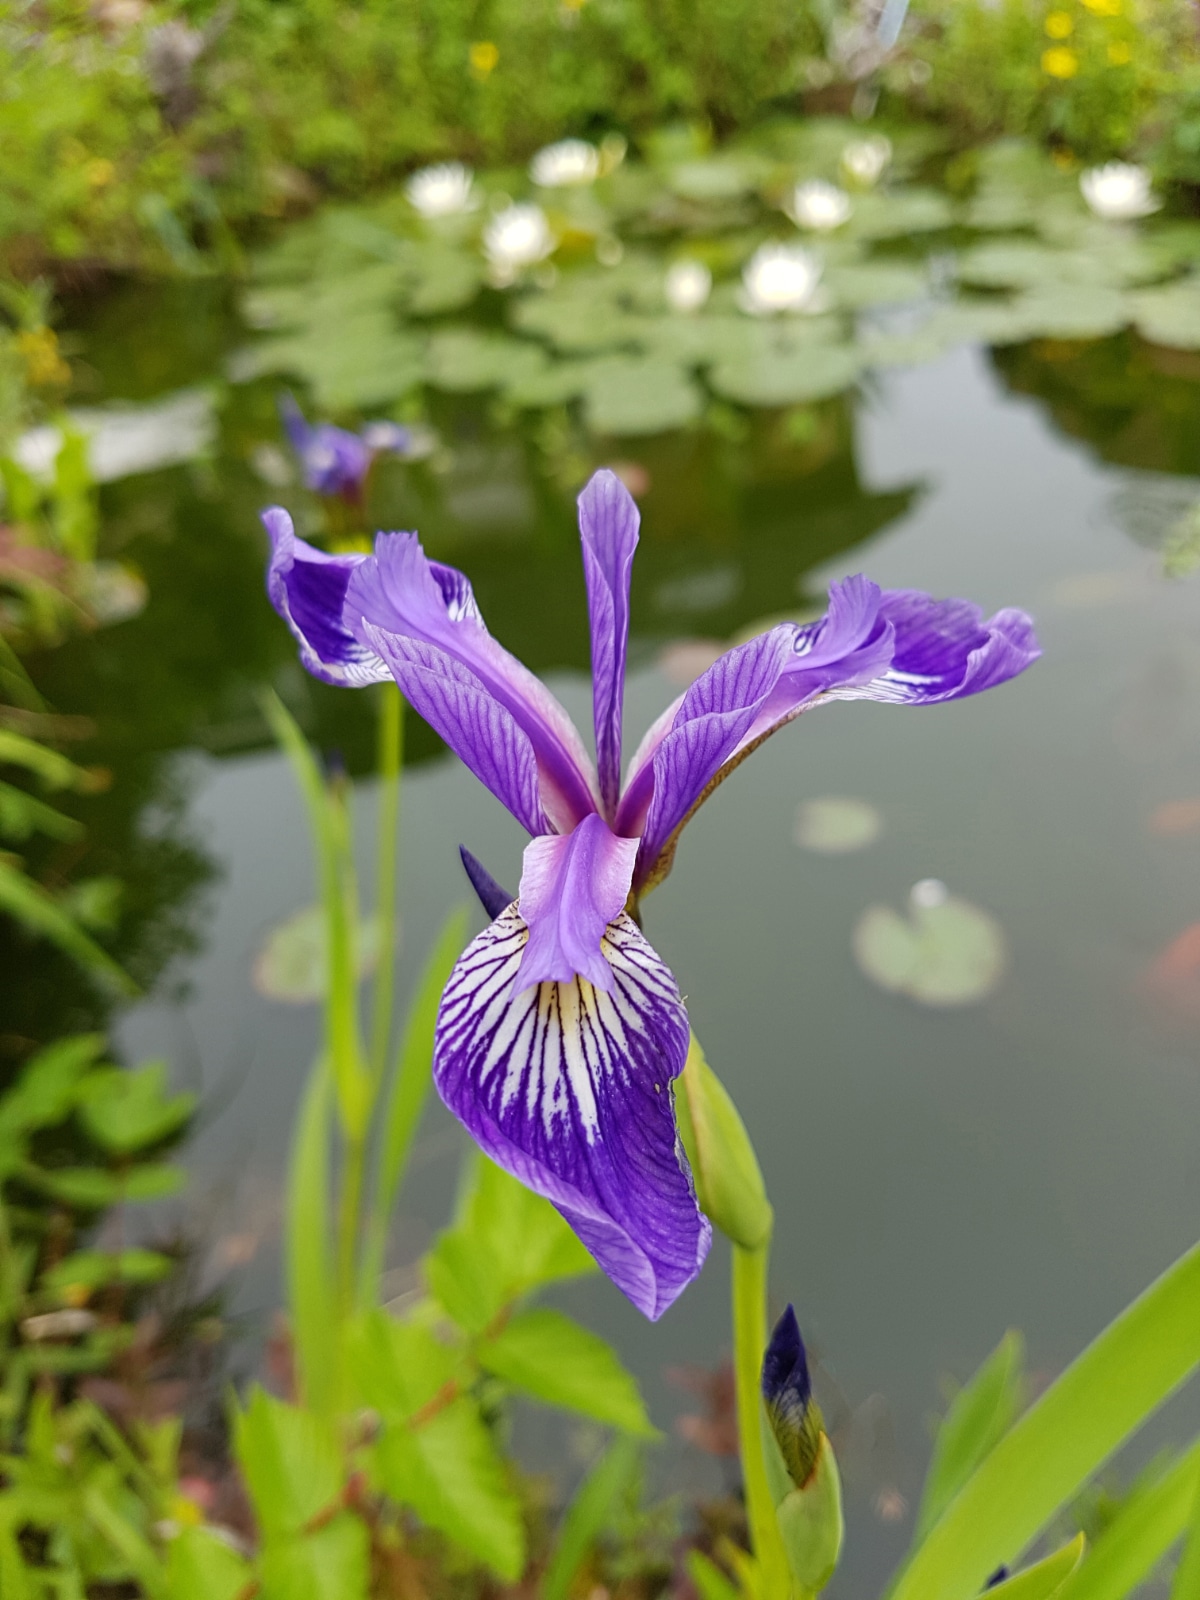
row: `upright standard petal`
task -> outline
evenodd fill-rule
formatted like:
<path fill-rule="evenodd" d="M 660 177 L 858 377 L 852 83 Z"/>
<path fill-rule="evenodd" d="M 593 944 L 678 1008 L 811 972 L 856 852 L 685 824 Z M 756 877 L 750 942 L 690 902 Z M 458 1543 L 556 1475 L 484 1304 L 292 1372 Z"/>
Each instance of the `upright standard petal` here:
<path fill-rule="evenodd" d="M 355 570 L 347 589 L 343 623 L 356 637 L 380 639 L 385 635 L 429 645 L 460 664 L 521 729 L 535 754 L 543 809 L 557 831 L 567 832 L 598 807 L 591 762 L 569 717 L 550 691 L 487 632 L 467 580 L 453 569 L 429 562 L 414 533 L 378 534 L 374 555 Z"/>
<path fill-rule="evenodd" d="M 315 676 L 331 684 L 355 687 L 386 680 L 391 674 L 379 655 L 343 627 L 342 617 L 347 588 L 354 570 L 368 558 L 361 554 L 329 555 L 296 538 L 290 514 L 275 506 L 262 513 L 262 519 L 271 540 L 272 551 L 267 574 L 268 598 L 296 638 L 304 667 Z"/>
<path fill-rule="evenodd" d="M 577 499 L 590 620 L 595 740 L 601 803 L 607 820 L 614 820 L 619 798 L 623 700 L 629 620 L 629 595 L 633 560 L 638 541 L 640 514 L 632 497 L 615 473 L 605 469 L 594 474 Z"/>
<path fill-rule="evenodd" d="M 518 901 L 520 916 L 530 931 L 517 978 L 518 988 L 544 982 L 568 982 L 578 974 L 598 989 L 611 993 L 615 984 L 612 971 L 601 950 L 607 928 L 625 908 L 639 845 L 638 839 L 617 838 L 600 815 L 592 813 L 568 835 L 551 835 L 533 839 L 526 848 Z"/>
<path fill-rule="evenodd" d="M 490 1158 L 557 1207 L 613 1282 L 649 1317 L 656 1320 L 700 1270 L 711 1242 L 711 1229 L 699 1209 L 676 1131 L 670 1086 L 687 1059 L 688 1019 L 673 977 L 630 919 L 623 913 L 610 925 L 601 948 L 615 980 L 608 994 L 582 978 L 518 989 L 518 973 L 529 933 L 514 905 L 472 942 L 456 966 L 443 995 L 435 1036 L 434 1077 L 441 1097 Z"/>

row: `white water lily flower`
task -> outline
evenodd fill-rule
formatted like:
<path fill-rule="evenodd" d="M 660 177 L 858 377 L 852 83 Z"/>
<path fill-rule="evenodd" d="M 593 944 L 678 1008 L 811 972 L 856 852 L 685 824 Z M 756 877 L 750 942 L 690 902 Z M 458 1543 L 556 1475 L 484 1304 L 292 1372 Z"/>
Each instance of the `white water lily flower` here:
<path fill-rule="evenodd" d="M 405 186 L 407 198 L 417 212 L 425 218 L 442 217 L 462 213 L 474 208 L 478 202 L 473 192 L 473 174 L 469 168 L 459 162 L 448 162 L 422 168 L 411 176 Z"/>
<path fill-rule="evenodd" d="M 707 301 L 713 283 L 709 269 L 701 262 L 683 259 L 675 262 L 667 272 L 664 287 L 665 297 L 672 310 L 679 312 L 690 312 L 698 310 Z"/>
<path fill-rule="evenodd" d="M 817 292 L 823 265 L 813 253 L 799 246 L 764 244 L 754 254 L 744 269 L 740 302 L 743 309 L 755 315 L 768 315 L 780 312 L 799 312 L 817 309 Z"/>
<path fill-rule="evenodd" d="M 1094 214 L 1106 220 L 1130 220 L 1146 216 L 1159 209 L 1163 202 L 1152 193 L 1150 175 L 1146 167 L 1116 161 L 1085 170 L 1080 177 L 1080 187 L 1085 201 Z"/>
<path fill-rule="evenodd" d="M 493 278 L 500 283 L 511 282 L 519 270 L 543 260 L 553 252 L 556 242 L 544 212 L 537 204 L 521 203 L 507 206 L 492 217 L 483 233 L 483 247 L 493 270 Z"/>
<path fill-rule="evenodd" d="M 540 187 L 554 188 L 589 185 L 600 175 L 601 163 L 600 153 L 594 145 L 580 139 L 567 139 L 547 146 L 538 151 L 531 161 L 529 170 L 532 181 Z"/>
<path fill-rule="evenodd" d="M 842 151 L 841 164 L 846 176 L 862 187 L 871 187 L 879 180 L 891 160 L 893 149 L 891 142 L 885 135 L 876 134 L 850 141 Z"/>
<path fill-rule="evenodd" d="M 830 231 L 840 226 L 848 220 L 853 208 L 850 198 L 844 190 L 822 179 L 810 179 L 796 186 L 784 209 L 798 226 L 817 231 Z"/>

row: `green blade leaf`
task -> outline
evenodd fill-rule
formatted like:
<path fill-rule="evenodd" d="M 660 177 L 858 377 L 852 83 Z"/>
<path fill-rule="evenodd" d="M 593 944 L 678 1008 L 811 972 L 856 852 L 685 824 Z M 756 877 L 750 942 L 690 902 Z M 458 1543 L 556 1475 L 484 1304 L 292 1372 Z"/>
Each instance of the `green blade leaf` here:
<path fill-rule="evenodd" d="M 1174 1578 L 1170 1600 L 1200 1600 L 1200 1488 L 1194 1497 L 1186 1545 Z"/>
<path fill-rule="evenodd" d="M 324 1059 L 314 1066 L 297 1117 L 288 1179 L 287 1230 L 288 1291 L 300 1389 L 310 1405 L 323 1414 L 333 1403 L 338 1384 L 337 1327 L 333 1311 L 337 1298 L 330 1215 L 329 1139 L 332 1108 L 332 1080 Z"/>
<path fill-rule="evenodd" d="M 185 1528 L 170 1543 L 168 1553 L 168 1585 L 172 1600 L 233 1600 L 246 1589 L 251 1576 L 250 1565 L 224 1541 L 202 1527 Z"/>
<path fill-rule="evenodd" d="M 988 1600 L 1057 1600 L 1066 1594 L 1065 1586 L 1082 1561 L 1085 1548 L 1085 1537 L 1081 1534 L 1048 1557 L 1016 1574 L 987 1591 Z"/>
<path fill-rule="evenodd" d="M 1146 1483 L 1138 1486 L 1097 1540 L 1081 1566 L 1061 1592 L 1061 1600 L 1122 1600 L 1147 1580 L 1172 1545 L 1181 1537 L 1192 1515 L 1200 1482 L 1200 1444 L 1195 1445 Z"/>
<path fill-rule="evenodd" d="M 333 1427 L 311 1413 L 274 1398 L 256 1385 L 246 1408 L 235 1417 L 234 1440 L 235 1454 L 247 1484 L 257 1518 L 266 1538 L 294 1535 L 319 1514 L 335 1505 L 343 1487 L 342 1463 Z"/>
<path fill-rule="evenodd" d="M 138 993 L 136 986 L 119 965 L 88 935 L 77 924 L 47 892 L 22 871 L 11 856 L 0 856 L 0 912 L 8 914 L 30 931 L 48 939 L 95 977 L 109 990 L 127 996 Z"/>
<path fill-rule="evenodd" d="M 555 1309 L 538 1308 L 517 1313 L 492 1337 L 481 1342 L 477 1350 L 478 1362 L 488 1371 L 533 1397 L 644 1437 L 655 1436 L 636 1383 L 605 1341 Z"/>
<path fill-rule="evenodd" d="M 1186 1379 L 1200 1361 L 1200 1248 L 1190 1250 L 1114 1320 L 991 1451 L 919 1547 L 891 1590 L 891 1600 L 966 1600 L 977 1595 L 995 1568 L 1012 1561 L 1129 1435 Z"/>
<path fill-rule="evenodd" d="M 713 1562 L 698 1549 L 688 1553 L 685 1564 L 688 1575 L 702 1600 L 740 1600 L 739 1590 Z"/>
<path fill-rule="evenodd" d="M 939 1429 L 917 1519 L 917 1541 L 924 1537 L 982 1460 L 1012 1424 L 1022 1407 L 1024 1394 L 1023 1342 L 1019 1333 L 1011 1330 L 964 1388 L 954 1398 Z"/>
<path fill-rule="evenodd" d="M 467 910 L 460 906 L 449 915 L 428 958 L 407 1017 L 401 1045 L 396 1058 L 377 1160 L 377 1171 L 364 1258 L 360 1304 L 371 1305 L 376 1298 L 390 1220 L 431 1083 L 434 1030 L 442 992 L 466 939 Z"/>
<path fill-rule="evenodd" d="M 617 1438 L 583 1480 L 562 1521 L 552 1555 L 543 1577 L 540 1592 L 542 1600 L 567 1600 L 573 1583 L 594 1544 L 610 1517 L 617 1500 L 637 1469 L 639 1458 L 639 1448 L 631 1438 Z"/>
<path fill-rule="evenodd" d="M 388 1426 L 375 1448 L 375 1470 L 381 1486 L 398 1501 L 409 1506 L 427 1523 L 490 1567 L 502 1579 L 512 1583 L 521 1575 L 525 1560 L 525 1535 L 519 1500 L 510 1487 L 504 1465 L 473 1398 L 462 1397 L 449 1402 L 417 1427 Z"/>

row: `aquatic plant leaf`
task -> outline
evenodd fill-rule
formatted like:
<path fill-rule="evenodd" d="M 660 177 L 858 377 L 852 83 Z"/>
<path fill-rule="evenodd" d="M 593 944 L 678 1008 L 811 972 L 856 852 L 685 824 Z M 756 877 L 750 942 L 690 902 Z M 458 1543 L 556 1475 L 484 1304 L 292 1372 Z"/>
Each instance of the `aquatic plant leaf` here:
<path fill-rule="evenodd" d="M 963 899 L 948 897 L 937 905 L 911 905 L 907 918 L 884 905 L 871 906 L 860 919 L 854 931 L 854 953 L 862 971 L 883 988 L 934 1007 L 969 1004 L 985 998 L 999 982 L 1007 962 L 1006 940 L 998 923 L 986 912 Z"/>
<path fill-rule="evenodd" d="M 167 1549 L 167 1579 L 173 1600 L 234 1600 L 245 1589 L 251 1578 L 250 1564 L 224 1540 L 203 1527 L 183 1528 L 169 1543 Z"/>
<path fill-rule="evenodd" d="M 1087 340 L 1108 336 L 1121 330 L 1132 318 L 1128 296 L 1117 289 L 1097 284 L 1080 284 L 1039 287 L 1017 297 L 1011 307 L 1014 316 L 1023 322 L 1027 336 Z"/>
<path fill-rule="evenodd" d="M 882 261 L 850 264 L 829 269 L 822 281 L 839 308 L 855 310 L 877 305 L 900 304 L 919 299 L 927 292 L 928 278 L 922 269 L 902 263 Z"/>
<path fill-rule="evenodd" d="M 410 243 L 406 266 L 409 279 L 407 287 L 406 308 L 413 315 L 434 315 L 462 309 L 474 300 L 483 286 L 483 262 L 476 253 L 439 241 Z"/>
<path fill-rule="evenodd" d="M 594 364 L 591 360 L 555 360 L 534 347 L 521 362 L 506 370 L 502 381 L 505 397 L 515 405 L 525 408 L 539 408 L 561 405 L 581 397 L 585 392 L 592 375 Z"/>
<path fill-rule="evenodd" d="M 397 330 L 394 317 L 385 310 L 339 317 L 333 325 L 266 340 L 245 353 L 238 372 L 243 380 L 270 373 L 287 374 L 310 385 L 316 407 L 328 411 L 369 408 L 387 403 L 408 392 L 424 380 L 423 344 L 414 335 Z"/>
<path fill-rule="evenodd" d="M 596 1541 L 609 1521 L 620 1498 L 637 1473 L 641 1454 L 636 1442 L 629 1437 L 618 1437 L 590 1470 L 575 1494 L 562 1520 L 550 1559 L 542 1578 L 540 1588 L 541 1600 L 566 1600 Z"/>
<path fill-rule="evenodd" d="M 1046 245 L 1027 240 L 981 243 L 963 252 L 957 259 L 956 268 L 959 281 L 973 287 L 999 289 L 1032 289 L 1040 286 L 1065 282 L 1080 283 L 1109 283 L 1114 280 L 1105 263 L 1081 252 L 1055 250 Z"/>
<path fill-rule="evenodd" d="M 1192 277 L 1166 287 L 1142 291 L 1130 295 L 1133 319 L 1139 332 L 1150 342 L 1173 348 L 1188 350 L 1200 350 L 1200 278 Z"/>
<path fill-rule="evenodd" d="M 504 1464 L 473 1398 L 456 1398 L 414 1427 L 386 1427 L 373 1452 L 373 1474 L 383 1489 L 401 1503 L 411 1507 L 421 1519 L 486 1564 L 501 1579 L 514 1583 L 525 1565 L 525 1535 L 520 1503 L 510 1488 Z"/>
<path fill-rule="evenodd" d="M 593 283 L 582 273 L 575 275 L 561 290 L 533 294 L 515 304 L 511 316 L 513 327 L 546 340 L 565 354 L 584 354 L 641 344 L 647 330 L 647 319 L 614 305 L 606 293 L 607 285 Z"/>
<path fill-rule="evenodd" d="M 635 435 L 659 433 L 684 426 L 699 415 L 704 401 L 698 386 L 677 364 L 650 359 L 612 357 L 594 364 L 584 396 L 586 422 L 593 431 L 606 434 Z"/>
<path fill-rule="evenodd" d="M 1024 1345 L 1020 1334 L 1011 1330 L 968 1382 L 955 1395 L 939 1427 L 917 1517 L 915 1538 L 922 1539 L 983 1459 L 1013 1423 L 1025 1403 Z"/>
<path fill-rule="evenodd" d="M 635 1381 L 607 1342 L 558 1311 L 548 1308 L 536 1308 L 516 1313 L 496 1334 L 481 1341 L 476 1350 L 481 1367 L 532 1397 L 643 1437 L 656 1436 Z"/>
<path fill-rule="evenodd" d="M 883 823 L 879 811 L 867 801 L 851 797 L 828 796 L 804 802 L 797 808 L 793 837 L 798 845 L 815 853 L 835 855 L 856 851 L 874 843 L 882 833 Z"/>
<path fill-rule="evenodd" d="M 83 1085 L 79 1097 L 80 1116 L 90 1136 L 111 1153 L 124 1155 L 151 1146 L 179 1132 L 194 1110 L 196 1099 L 194 1093 L 167 1094 L 167 1064 L 155 1061 L 134 1070 L 114 1067 L 92 1071 Z"/>
<path fill-rule="evenodd" d="M 834 396 L 849 387 L 857 379 L 862 367 L 862 355 L 855 346 L 815 343 L 798 350 L 779 350 L 743 360 L 719 360 L 710 370 L 709 381 L 713 389 L 722 397 L 750 407 L 775 407 Z"/>
<path fill-rule="evenodd" d="M 1061 1591 L 1061 1600 L 1120 1600 L 1142 1588 L 1190 1524 L 1200 1493 L 1200 1444 L 1195 1444 L 1174 1460 L 1152 1471 L 1137 1485 L 1096 1538 L 1079 1569 Z"/>
<path fill-rule="evenodd" d="M 855 196 L 853 213 L 847 227 L 848 234 L 866 240 L 880 240 L 906 237 L 915 234 L 939 231 L 952 226 L 955 220 L 955 206 L 947 196 L 936 190 L 911 187 L 891 192 L 874 192 Z"/>
<path fill-rule="evenodd" d="M 471 1176 L 454 1225 L 442 1233 L 423 1264 L 431 1290 L 453 1320 L 468 1331 L 481 1332 L 502 1308 L 537 1287 L 599 1270 L 595 1262 L 551 1203 L 534 1194 L 480 1154 L 474 1157 Z"/>
<path fill-rule="evenodd" d="M 667 182 L 673 193 L 684 199 L 702 202 L 717 202 L 739 199 L 756 189 L 762 170 L 762 163 L 732 155 L 716 155 L 705 158 L 683 162 L 671 167 L 667 173 Z"/>
<path fill-rule="evenodd" d="M 257 992 L 266 998 L 289 1004 L 315 1003 L 326 997 L 329 979 L 328 930 L 322 905 L 311 905 L 291 914 L 268 933 L 255 959 L 252 970 L 252 981 Z M 379 926 L 377 919 L 370 917 L 360 922 L 355 943 L 358 977 L 360 981 L 373 971 L 378 960 Z"/>
<path fill-rule="evenodd" d="M 495 387 L 503 383 L 509 371 L 521 361 L 536 361 L 537 353 L 528 346 L 499 334 L 467 327 L 439 330 L 430 337 L 427 348 L 427 380 L 439 388 L 452 392 L 469 392 Z"/>
<path fill-rule="evenodd" d="M 1049 1556 L 987 1590 L 988 1600 L 1057 1600 L 1069 1593 L 1069 1581 L 1083 1560 L 1086 1542 L 1082 1533 Z"/>
<path fill-rule="evenodd" d="M 1200 1248 L 1188 1251 L 1113 1321 L 1015 1423 L 988 1454 L 921 1543 L 890 1590 L 890 1600 L 973 1600 L 998 1566 L 1012 1562 L 1125 1440 L 1200 1365 Z"/>
<path fill-rule="evenodd" d="M 253 1385 L 248 1403 L 237 1413 L 234 1423 L 234 1452 L 251 1497 L 257 1521 L 267 1537 L 296 1534 L 317 1514 L 333 1506 L 343 1484 L 342 1460 L 334 1427 L 312 1413 L 270 1395 L 258 1385 Z"/>

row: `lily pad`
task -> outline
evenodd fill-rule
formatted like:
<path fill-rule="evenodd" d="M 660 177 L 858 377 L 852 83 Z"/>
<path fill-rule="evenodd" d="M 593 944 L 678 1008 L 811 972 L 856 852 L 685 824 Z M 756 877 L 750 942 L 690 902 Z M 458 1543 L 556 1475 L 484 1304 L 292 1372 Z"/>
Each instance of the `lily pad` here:
<path fill-rule="evenodd" d="M 866 240 L 902 238 L 914 234 L 940 231 L 953 226 L 955 219 L 954 206 L 947 196 L 935 190 L 914 187 L 890 193 L 876 192 L 855 197 L 855 209 L 847 229 L 857 237 Z"/>
<path fill-rule="evenodd" d="M 928 282 L 925 272 L 918 268 L 897 262 L 868 262 L 836 268 L 827 273 L 824 282 L 838 306 L 853 310 L 879 305 L 901 304 L 920 299 L 927 292 Z"/>
<path fill-rule="evenodd" d="M 497 334 L 467 326 L 437 331 L 429 338 L 426 355 L 428 382 L 448 392 L 465 393 L 499 386 L 511 375 L 537 369 L 545 354 L 531 346 Z"/>
<path fill-rule="evenodd" d="M 882 988 L 932 1007 L 945 1008 L 979 1002 L 995 989 L 1007 965 L 1007 947 L 1002 928 L 987 912 L 964 899 L 946 894 L 943 886 L 927 882 L 913 892 L 906 916 L 885 905 L 872 905 L 862 915 L 853 934 L 854 955 L 862 971 Z"/>
<path fill-rule="evenodd" d="M 585 391 L 585 415 L 593 432 L 634 435 L 658 433 L 681 427 L 695 419 L 702 411 L 703 397 L 694 380 L 677 364 L 652 359 L 612 357 L 595 363 Z"/>
<path fill-rule="evenodd" d="M 815 342 L 805 348 L 768 351 L 751 357 L 721 361 L 714 365 L 708 377 L 713 389 L 724 398 L 750 407 L 773 407 L 830 397 L 842 392 L 854 382 L 862 369 L 863 355 L 855 345 Z"/>
<path fill-rule="evenodd" d="M 800 847 L 819 854 L 834 855 L 849 853 L 867 847 L 878 839 L 882 831 L 883 821 L 878 809 L 863 799 L 828 796 L 802 802 L 796 812 L 793 837 Z"/>
<path fill-rule="evenodd" d="M 1200 350 L 1200 278 L 1190 277 L 1177 284 L 1135 293 L 1129 297 L 1134 322 L 1139 332 L 1152 343 L 1185 350 Z"/>
<path fill-rule="evenodd" d="M 683 199 L 704 202 L 738 199 L 754 190 L 759 177 L 758 164 L 732 157 L 714 156 L 709 158 L 684 162 L 672 167 L 667 175 L 667 181 L 672 191 Z"/>
<path fill-rule="evenodd" d="M 271 930 L 260 949 L 253 966 L 252 979 L 256 990 L 266 998 L 290 1004 L 316 1003 L 324 998 L 328 983 L 328 954 L 325 917 L 321 905 L 312 905 L 294 913 Z M 379 926 L 375 918 L 360 923 L 357 942 L 358 974 L 360 981 L 373 971 L 378 960 Z"/>
<path fill-rule="evenodd" d="M 503 380 L 505 398 L 521 408 L 539 408 L 560 405 L 579 398 L 585 393 L 597 362 L 588 359 L 570 360 L 554 360 L 537 346 L 530 346 L 519 361 L 506 368 Z"/>
<path fill-rule="evenodd" d="M 1011 305 L 1012 314 L 1023 323 L 1027 336 L 1085 340 L 1113 335 L 1129 324 L 1131 311 L 1128 298 L 1117 289 L 1100 285 L 1082 284 L 1047 286 L 1018 297 Z"/>
<path fill-rule="evenodd" d="M 336 326 L 268 340 L 251 351 L 239 367 L 239 376 L 245 379 L 267 373 L 286 373 L 308 383 L 317 407 L 323 410 L 366 409 L 392 401 L 422 382 L 425 375 L 423 341 L 397 330 L 394 318 L 386 312 L 347 318 Z"/>

